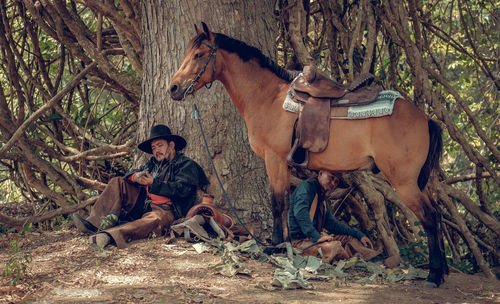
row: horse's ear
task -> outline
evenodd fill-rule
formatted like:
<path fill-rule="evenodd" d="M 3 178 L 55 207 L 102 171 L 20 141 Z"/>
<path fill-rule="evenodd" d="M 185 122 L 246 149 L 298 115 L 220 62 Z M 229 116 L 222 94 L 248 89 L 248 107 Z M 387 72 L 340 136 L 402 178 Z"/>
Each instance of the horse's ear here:
<path fill-rule="evenodd" d="M 208 26 L 203 22 L 202 21 L 202 26 L 205 33 L 210 41 L 214 41 L 214 37 L 213 33 L 209 30 Z"/>
<path fill-rule="evenodd" d="M 197 34 L 198 35 L 202 33 L 203 32 L 199 29 L 198 28 L 196 24 L 194 24 L 194 27 Z"/>

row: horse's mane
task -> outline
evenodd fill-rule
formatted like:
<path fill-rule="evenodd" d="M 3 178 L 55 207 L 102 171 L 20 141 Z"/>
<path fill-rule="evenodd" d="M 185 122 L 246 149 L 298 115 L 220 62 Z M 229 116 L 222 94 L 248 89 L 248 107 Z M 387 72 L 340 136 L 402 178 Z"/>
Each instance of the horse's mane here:
<path fill-rule="evenodd" d="M 246 62 L 252 59 L 256 59 L 261 67 L 269 69 L 280 78 L 286 81 L 291 82 L 299 72 L 290 71 L 283 68 L 271 59 L 263 54 L 260 50 L 243 42 L 220 33 L 214 33 L 215 41 L 216 46 L 226 51 L 237 54 L 242 60 Z M 207 38 L 206 33 L 201 33 L 193 39 L 192 46 L 198 48 L 201 44 L 201 42 Z"/>

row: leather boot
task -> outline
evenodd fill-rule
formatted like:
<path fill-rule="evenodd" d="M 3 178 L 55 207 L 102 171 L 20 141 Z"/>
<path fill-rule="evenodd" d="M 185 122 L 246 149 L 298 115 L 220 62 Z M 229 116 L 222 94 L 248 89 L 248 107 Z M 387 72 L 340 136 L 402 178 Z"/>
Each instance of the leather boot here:
<path fill-rule="evenodd" d="M 394 255 L 396 256 L 391 256 L 385 259 L 384 261 L 384 265 L 389 268 L 393 268 L 397 266 L 401 263 L 401 259 L 399 255 Z"/>
<path fill-rule="evenodd" d="M 92 243 L 96 244 L 99 248 L 103 248 L 107 246 L 110 242 L 111 240 L 110 236 L 106 233 L 99 233 L 95 235 L 89 237 L 89 242 Z"/>
<path fill-rule="evenodd" d="M 72 215 L 73 221 L 78 230 L 84 233 L 88 233 L 89 234 L 97 232 L 98 229 L 92 224 L 85 219 L 82 218 L 79 214 L 75 213 Z"/>
<path fill-rule="evenodd" d="M 355 253 L 359 253 L 362 258 L 366 261 L 368 261 L 379 255 L 381 252 L 366 247 L 358 240 L 359 239 L 353 238 L 346 245 L 346 249 L 348 252 L 352 257 Z"/>
<path fill-rule="evenodd" d="M 326 263 L 330 263 L 335 260 L 348 259 L 349 257 L 348 255 L 342 246 L 341 242 L 339 241 L 329 241 L 331 242 L 326 242 L 319 245 L 319 249 L 320 247 L 323 257 L 323 262 Z"/>

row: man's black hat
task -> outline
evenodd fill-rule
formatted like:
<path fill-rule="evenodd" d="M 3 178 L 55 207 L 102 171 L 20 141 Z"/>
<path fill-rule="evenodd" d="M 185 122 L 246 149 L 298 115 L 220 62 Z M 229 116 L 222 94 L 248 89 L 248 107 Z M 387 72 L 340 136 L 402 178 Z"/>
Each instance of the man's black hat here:
<path fill-rule="evenodd" d="M 332 172 L 332 174 L 336 176 L 339 180 L 339 185 L 338 183 L 337 188 L 340 188 L 345 189 L 350 187 L 350 185 L 346 183 L 342 177 L 342 173 L 338 172 Z"/>
<path fill-rule="evenodd" d="M 178 151 L 182 150 L 187 144 L 185 139 L 181 136 L 172 134 L 172 133 L 169 127 L 159 124 L 161 125 L 156 125 L 152 127 L 149 138 L 138 145 L 139 149 L 147 153 L 152 154 L 151 142 L 156 139 L 160 139 L 161 138 L 167 140 L 168 142 L 173 141 L 175 142 L 175 150 Z"/>

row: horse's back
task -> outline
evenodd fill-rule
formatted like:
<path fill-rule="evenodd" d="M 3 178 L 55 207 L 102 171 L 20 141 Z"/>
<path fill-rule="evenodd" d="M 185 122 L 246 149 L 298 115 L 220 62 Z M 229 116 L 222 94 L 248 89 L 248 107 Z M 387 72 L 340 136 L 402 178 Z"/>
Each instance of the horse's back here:
<path fill-rule="evenodd" d="M 375 163 L 379 166 L 392 171 L 397 170 L 396 166 L 402 166 L 406 164 L 411 175 L 417 174 L 425 161 L 429 144 L 428 119 L 422 111 L 406 100 L 398 99 L 395 103 L 392 115 L 374 118 L 353 120 L 330 120 L 330 135 L 328 147 L 322 153 L 311 153 L 311 169 L 317 169 L 326 168 L 331 170 L 346 171 L 369 168 Z"/>

